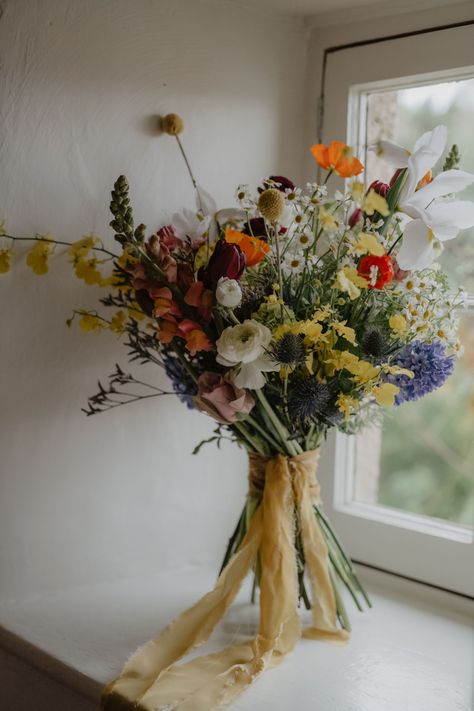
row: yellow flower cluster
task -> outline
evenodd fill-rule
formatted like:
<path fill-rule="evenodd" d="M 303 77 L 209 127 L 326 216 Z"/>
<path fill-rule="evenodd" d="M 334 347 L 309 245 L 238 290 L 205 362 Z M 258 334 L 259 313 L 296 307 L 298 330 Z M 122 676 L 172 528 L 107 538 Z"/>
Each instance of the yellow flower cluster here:
<path fill-rule="evenodd" d="M 27 265 L 31 268 L 34 273 L 38 275 L 43 275 L 47 273 L 49 269 L 49 257 L 52 253 L 54 251 L 55 245 L 50 235 L 46 235 L 38 238 L 35 244 L 28 254 L 26 261 Z"/>
<path fill-rule="evenodd" d="M 414 376 L 412 372 L 397 366 L 375 365 L 368 361 L 360 358 L 350 350 L 340 350 L 335 347 L 341 337 L 353 346 L 357 346 L 356 331 L 347 325 L 345 321 L 331 321 L 331 307 L 327 306 L 323 309 L 315 312 L 312 319 L 285 323 L 278 326 L 273 335 L 278 340 L 288 333 L 303 336 L 303 342 L 306 349 L 306 359 L 304 365 L 309 375 L 315 375 L 314 366 L 318 364 L 316 377 L 322 381 L 333 378 L 341 371 L 346 371 L 353 383 L 353 393 L 341 392 L 337 399 L 337 405 L 346 418 L 358 410 L 362 397 L 372 396 L 379 406 L 390 406 L 394 404 L 395 397 L 399 391 L 398 387 L 390 383 L 383 382 L 383 374 Z M 403 330 L 402 316 L 393 316 L 390 325 L 393 330 Z M 286 368 L 281 375 L 285 378 L 292 369 Z"/>

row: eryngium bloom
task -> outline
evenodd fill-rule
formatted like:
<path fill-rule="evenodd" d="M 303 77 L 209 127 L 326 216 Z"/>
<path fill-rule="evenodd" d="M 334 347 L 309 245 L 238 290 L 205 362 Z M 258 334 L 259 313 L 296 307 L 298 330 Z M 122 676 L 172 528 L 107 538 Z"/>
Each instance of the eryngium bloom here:
<path fill-rule="evenodd" d="M 295 366 L 303 364 L 306 358 L 306 350 L 304 346 L 304 336 L 299 334 L 285 333 L 276 343 L 270 353 L 271 357 L 276 363 L 288 366 Z"/>
<path fill-rule="evenodd" d="M 375 359 L 379 359 L 383 357 L 387 350 L 387 343 L 384 335 L 380 329 L 374 326 L 368 328 L 363 335 L 361 341 L 360 339 L 361 346 L 364 352 Z"/>
<path fill-rule="evenodd" d="M 315 377 L 297 377 L 291 383 L 288 401 L 288 409 L 290 418 L 299 422 L 316 418 L 323 415 L 331 400 L 331 393 L 327 385 L 318 381 Z"/>
<path fill-rule="evenodd" d="M 431 343 L 425 343 L 418 341 L 414 341 L 403 348 L 391 363 L 410 370 L 415 374 L 412 379 L 405 375 L 387 376 L 387 381 L 397 385 L 400 390 L 395 399 L 395 404 L 399 405 L 404 402 L 417 400 L 432 391 L 442 386 L 453 370 L 454 364 L 454 356 L 446 354 L 445 347 L 439 340 Z"/>

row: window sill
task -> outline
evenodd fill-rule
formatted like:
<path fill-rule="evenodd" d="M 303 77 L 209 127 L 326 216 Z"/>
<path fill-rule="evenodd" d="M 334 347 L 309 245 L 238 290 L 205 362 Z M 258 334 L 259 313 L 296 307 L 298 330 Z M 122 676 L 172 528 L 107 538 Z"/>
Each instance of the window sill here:
<path fill-rule="evenodd" d="M 374 608 L 363 615 L 352 609 L 353 635 L 346 647 L 303 640 L 276 673 L 268 672 L 234 704 L 236 711 L 288 711 L 292 706 L 304 711 L 320 708 L 332 711 L 395 711 L 415 708 L 419 711 L 469 711 L 472 702 L 474 655 L 472 620 L 474 605 L 468 600 L 385 574 L 359 567 L 373 599 Z M 188 569 L 177 572 L 72 589 L 0 603 L 0 648 L 81 697 L 89 709 L 95 708 L 102 686 L 115 677 L 128 656 L 207 590 L 212 583 L 213 573 Z M 247 590 L 242 590 L 230 620 L 240 619 L 240 632 L 246 636 L 245 619 L 255 617 L 255 609 L 247 606 Z M 236 639 L 237 627 L 224 622 L 215 634 L 212 642 L 199 652 L 213 650 Z"/>

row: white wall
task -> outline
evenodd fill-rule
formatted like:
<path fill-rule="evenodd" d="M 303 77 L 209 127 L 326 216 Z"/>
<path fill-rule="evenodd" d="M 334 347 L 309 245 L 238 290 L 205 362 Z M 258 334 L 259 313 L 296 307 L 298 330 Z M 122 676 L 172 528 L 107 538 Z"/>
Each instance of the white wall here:
<path fill-rule="evenodd" d="M 275 172 L 302 178 L 307 36 L 302 24 L 219 0 L 5 0 L 0 25 L 1 84 L 0 88 L 1 134 L 0 213 L 14 235 L 51 231 L 55 237 L 73 240 L 92 230 L 112 246 L 107 208 L 110 187 L 118 174 L 125 173 L 131 182 L 137 218 L 155 230 L 181 205 L 192 205 L 193 197 L 173 139 L 152 135 L 152 115 L 176 110 L 187 122 L 183 138 L 200 181 L 225 206 L 231 202 L 235 185 Z M 117 360 L 126 365 L 125 350 L 111 334 L 85 335 L 64 326 L 73 307 L 92 307 L 100 292 L 76 281 L 65 261 L 57 258 L 47 277 L 36 277 L 22 262 L 0 280 L 0 470 L 0 597 L 4 598 L 180 566 L 218 563 L 245 492 L 245 456 L 235 448 L 206 449 L 196 459 L 190 455 L 193 445 L 212 430 L 211 420 L 186 410 L 178 401 L 150 401 L 88 419 L 79 411 L 100 377 L 105 377 Z"/>

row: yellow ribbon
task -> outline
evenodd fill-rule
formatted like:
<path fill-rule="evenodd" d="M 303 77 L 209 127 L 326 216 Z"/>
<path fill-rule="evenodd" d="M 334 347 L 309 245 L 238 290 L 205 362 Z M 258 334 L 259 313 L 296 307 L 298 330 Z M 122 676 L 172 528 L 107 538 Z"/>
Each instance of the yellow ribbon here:
<path fill-rule="evenodd" d="M 239 548 L 221 574 L 213 590 L 179 616 L 160 634 L 135 652 L 125 665 L 120 676 L 104 690 L 101 702 L 102 711 L 210 711 L 224 708 L 240 695 L 265 669 L 275 666 L 292 650 L 300 637 L 346 641 L 349 633 L 337 627 L 336 604 L 330 577 L 327 547 L 314 514 L 313 503 L 319 491 L 314 477 L 320 451 L 316 450 L 290 458 L 280 455 L 265 460 L 265 479 L 261 502 L 252 519 L 246 535 Z M 244 579 L 255 562 L 258 553 L 261 563 L 259 632 L 255 638 L 216 653 L 196 658 L 185 664 L 176 663 L 207 639 L 234 599 Z M 298 609 L 297 571 L 294 542 L 296 513 L 312 592 L 312 625 L 302 632 Z"/>

